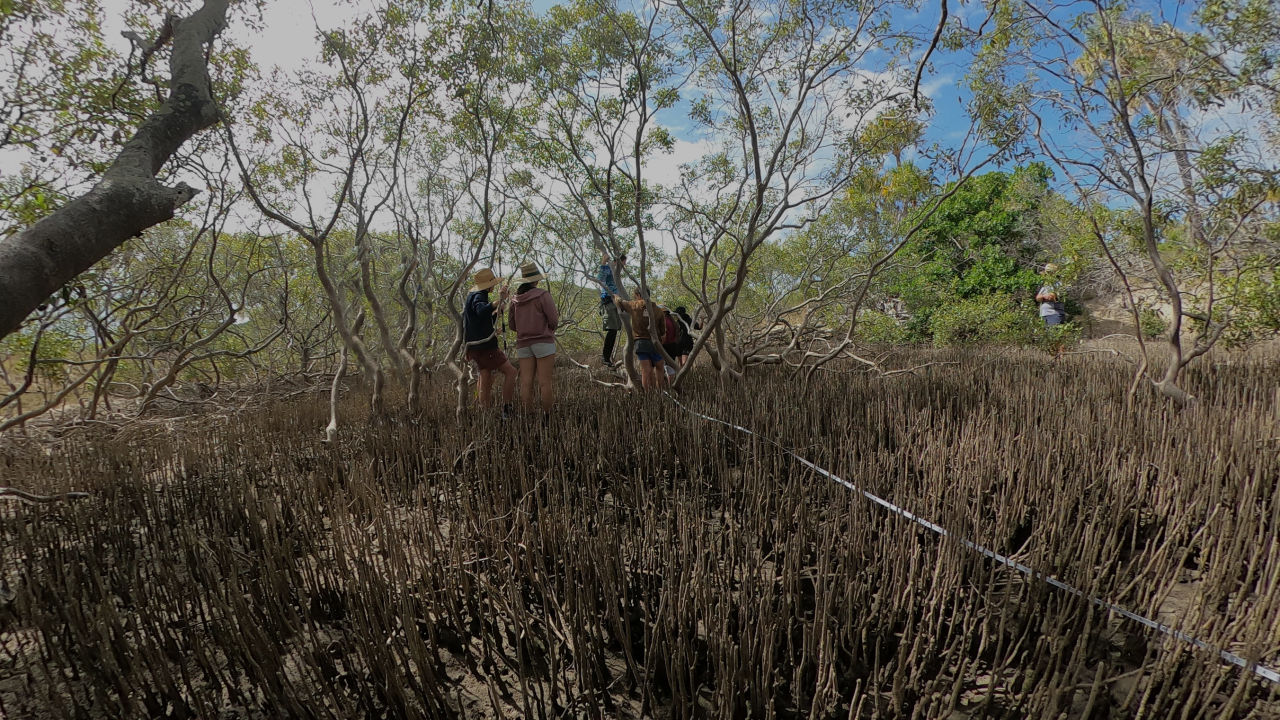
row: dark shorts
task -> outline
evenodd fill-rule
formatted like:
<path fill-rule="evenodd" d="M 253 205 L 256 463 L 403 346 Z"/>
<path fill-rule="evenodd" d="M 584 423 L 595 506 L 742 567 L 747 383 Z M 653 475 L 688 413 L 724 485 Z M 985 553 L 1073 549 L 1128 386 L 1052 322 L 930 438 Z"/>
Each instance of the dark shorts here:
<path fill-rule="evenodd" d="M 683 344 L 679 343 L 664 343 L 663 347 L 666 351 L 668 355 L 675 358 L 688 353 L 683 351 Z"/>
<path fill-rule="evenodd" d="M 1060 325 L 1065 323 L 1065 315 L 1059 313 L 1050 315 L 1042 316 L 1046 326 L 1051 326 Z"/>
<path fill-rule="evenodd" d="M 662 365 L 662 359 L 651 339 L 637 339 L 635 342 L 635 355 L 641 360 L 645 360 L 657 365 Z"/>
<path fill-rule="evenodd" d="M 486 371 L 496 370 L 504 366 L 508 361 L 507 357 L 499 348 L 491 348 L 487 349 L 468 349 L 466 353 L 466 359 L 475 363 L 479 370 Z"/>

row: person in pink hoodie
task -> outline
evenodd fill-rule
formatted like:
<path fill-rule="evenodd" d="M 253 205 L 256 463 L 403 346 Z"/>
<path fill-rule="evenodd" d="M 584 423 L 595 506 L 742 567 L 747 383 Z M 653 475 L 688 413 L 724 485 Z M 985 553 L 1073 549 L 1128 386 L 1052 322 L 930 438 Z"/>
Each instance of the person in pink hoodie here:
<path fill-rule="evenodd" d="M 537 283 L 547 278 L 533 262 L 521 264 L 518 279 L 519 285 L 509 311 L 509 325 L 517 332 L 516 355 L 518 362 L 522 405 L 527 410 L 532 409 L 535 375 L 539 385 L 543 415 L 548 417 L 554 402 L 554 378 L 553 369 L 556 351 L 555 334 L 559 319 L 558 311 L 551 295 L 546 289 L 538 288 Z"/>

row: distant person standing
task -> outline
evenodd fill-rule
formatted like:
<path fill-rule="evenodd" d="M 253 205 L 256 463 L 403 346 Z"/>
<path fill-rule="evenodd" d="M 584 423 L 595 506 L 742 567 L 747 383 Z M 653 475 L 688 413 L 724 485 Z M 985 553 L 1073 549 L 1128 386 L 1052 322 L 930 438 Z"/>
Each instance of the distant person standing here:
<path fill-rule="evenodd" d="M 1066 322 L 1065 306 L 1060 300 L 1056 287 L 1051 278 L 1051 274 L 1059 270 L 1057 265 L 1050 263 L 1044 269 L 1045 284 L 1037 292 L 1036 299 L 1039 303 L 1039 313 L 1045 325 L 1050 326 L 1060 325 Z"/>
<path fill-rule="evenodd" d="M 664 361 L 655 344 L 651 330 L 648 306 L 637 287 L 635 291 L 636 300 L 624 301 L 621 296 L 615 295 L 613 299 L 616 305 L 630 314 L 635 344 L 634 350 L 641 367 L 641 384 L 644 389 L 657 389 L 665 383 Z"/>
<path fill-rule="evenodd" d="M 679 318 L 670 310 L 662 309 L 664 327 L 661 341 L 668 356 L 676 363 L 677 368 L 680 364 L 679 360 L 681 341 Z"/>
<path fill-rule="evenodd" d="M 533 389 L 535 376 L 539 386 L 544 420 L 548 419 L 554 403 L 554 364 L 556 351 L 555 332 L 558 326 L 559 316 L 553 298 L 548 291 L 536 285 L 546 277 L 533 262 L 520 265 L 517 291 L 510 308 L 509 321 L 517 336 L 516 355 L 519 363 L 522 407 L 527 411 L 533 408 Z"/>
<path fill-rule="evenodd" d="M 479 371 L 478 403 L 481 408 L 489 408 L 492 403 L 493 372 L 500 372 L 503 376 L 502 396 L 504 418 L 510 414 L 515 387 L 516 371 L 500 348 L 494 322 L 508 299 L 508 290 L 505 286 L 500 289 L 498 304 L 490 303 L 489 292 L 499 281 L 490 268 L 484 268 L 474 275 L 471 290 L 465 301 L 463 316 L 464 334 L 466 346 L 466 359 L 474 363 Z"/>
<path fill-rule="evenodd" d="M 681 366 L 685 365 L 692 351 L 694 343 L 692 332 L 694 326 L 693 322 L 684 306 L 677 306 L 674 312 L 675 319 L 678 325 L 679 339 L 677 352 L 675 356 Z"/>
<path fill-rule="evenodd" d="M 613 296 L 620 294 L 617 286 L 609 256 L 604 255 L 602 261 L 597 278 L 601 288 L 599 311 L 602 318 L 605 337 L 602 353 L 602 364 L 607 367 L 614 367 L 615 363 L 612 358 L 618 332 L 621 328 L 621 322 L 618 309 L 614 303 Z M 620 268 L 626 263 L 626 255 L 619 255 L 617 259 Z"/>

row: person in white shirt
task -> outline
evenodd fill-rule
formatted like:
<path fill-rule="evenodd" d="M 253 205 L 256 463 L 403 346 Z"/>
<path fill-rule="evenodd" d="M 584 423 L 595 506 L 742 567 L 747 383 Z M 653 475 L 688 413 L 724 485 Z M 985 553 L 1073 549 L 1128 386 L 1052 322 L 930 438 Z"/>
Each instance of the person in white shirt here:
<path fill-rule="evenodd" d="M 1065 308 L 1059 297 L 1055 286 L 1049 276 L 1058 270 L 1057 265 L 1051 263 L 1045 266 L 1043 273 L 1046 279 L 1044 284 L 1037 293 L 1036 299 L 1039 304 L 1039 313 L 1046 326 L 1060 325 L 1066 322 Z"/>

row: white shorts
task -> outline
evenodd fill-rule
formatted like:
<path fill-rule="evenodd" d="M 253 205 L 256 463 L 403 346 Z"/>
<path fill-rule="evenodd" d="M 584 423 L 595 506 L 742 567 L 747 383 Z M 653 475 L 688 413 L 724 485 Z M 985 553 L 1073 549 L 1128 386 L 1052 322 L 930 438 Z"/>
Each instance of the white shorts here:
<path fill-rule="evenodd" d="M 517 359 L 532 358 L 543 358 L 556 354 L 556 346 L 554 342 L 548 343 L 535 343 L 527 347 L 517 348 L 516 353 Z"/>

